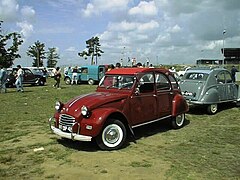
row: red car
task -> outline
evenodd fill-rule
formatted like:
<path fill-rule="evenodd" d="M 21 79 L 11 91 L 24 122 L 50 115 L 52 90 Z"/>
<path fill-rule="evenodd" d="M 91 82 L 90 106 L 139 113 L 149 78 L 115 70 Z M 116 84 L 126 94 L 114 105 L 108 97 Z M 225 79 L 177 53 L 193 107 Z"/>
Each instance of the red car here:
<path fill-rule="evenodd" d="M 134 135 L 134 128 L 165 119 L 169 119 L 175 129 L 181 128 L 184 124 L 185 118 L 185 114 L 188 110 L 188 106 L 182 95 L 178 84 L 172 73 L 165 69 L 155 68 L 124 68 L 120 69 L 114 69 L 106 73 L 100 82 L 95 93 L 88 94 L 77 97 L 64 104 L 58 101 L 55 106 L 56 111 L 55 116 L 49 119 L 50 129 L 56 134 L 62 137 L 74 140 L 85 141 L 90 141 L 95 138 L 99 147 L 104 150 L 113 150 L 118 149 L 125 144 L 127 135 Z"/>

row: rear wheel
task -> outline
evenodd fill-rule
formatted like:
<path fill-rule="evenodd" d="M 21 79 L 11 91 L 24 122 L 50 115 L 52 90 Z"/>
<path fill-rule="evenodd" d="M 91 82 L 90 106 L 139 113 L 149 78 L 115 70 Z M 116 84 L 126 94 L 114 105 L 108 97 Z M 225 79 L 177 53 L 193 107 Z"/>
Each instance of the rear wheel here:
<path fill-rule="evenodd" d="M 39 86 L 44 86 L 45 84 L 46 83 L 42 80 L 39 81 Z"/>
<path fill-rule="evenodd" d="M 210 104 L 212 105 L 208 105 L 207 110 L 208 113 L 211 114 L 216 114 L 218 110 L 218 105 L 216 104 Z"/>
<path fill-rule="evenodd" d="M 178 129 L 182 127 L 183 127 L 185 120 L 185 114 L 179 114 L 181 115 L 177 115 L 177 116 L 172 118 L 172 126 L 174 129 Z"/>
<path fill-rule="evenodd" d="M 71 83 L 71 79 L 68 77 L 65 78 L 65 83 L 66 85 L 70 85 Z"/>
<path fill-rule="evenodd" d="M 115 119 L 110 119 L 107 124 L 103 127 L 103 129 L 99 135 L 97 136 L 96 141 L 99 147 L 104 150 L 114 150 L 118 149 L 122 147 L 126 140 L 126 136 L 127 134 L 125 125 L 120 121 Z"/>

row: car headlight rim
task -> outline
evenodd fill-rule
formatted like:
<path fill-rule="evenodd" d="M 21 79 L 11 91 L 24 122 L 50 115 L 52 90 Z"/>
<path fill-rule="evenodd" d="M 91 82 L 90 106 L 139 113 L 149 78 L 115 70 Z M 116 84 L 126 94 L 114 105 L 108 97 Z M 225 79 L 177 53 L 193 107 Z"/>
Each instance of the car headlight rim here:
<path fill-rule="evenodd" d="M 81 111 L 81 113 L 83 116 L 87 116 L 89 113 L 89 111 L 87 107 L 86 106 L 82 106 Z"/>
<path fill-rule="evenodd" d="M 62 103 L 59 101 L 58 100 L 55 104 L 55 109 L 56 111 L 60 111 L 62 107 Z"/>

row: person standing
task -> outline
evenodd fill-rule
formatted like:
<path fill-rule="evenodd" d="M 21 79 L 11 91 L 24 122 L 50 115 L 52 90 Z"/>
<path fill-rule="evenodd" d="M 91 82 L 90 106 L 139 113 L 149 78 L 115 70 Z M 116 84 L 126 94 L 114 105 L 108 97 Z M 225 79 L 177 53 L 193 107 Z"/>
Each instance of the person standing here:
<path fill-rule="evenodd" d="M 61 89 L 60 86 L 61 72 L 59 67 L 58 66 L 54 72 L 54 78 L 56 82 L 54 86 L 56 88 Z"/>
<path fill-rule="evenodd" d="M 6 88 L 7 74 L 6 70 L 4 69 L 2 65 L 0 65 L 0 92 L 2 93 L 6 93 Z"/>
<path fill-rule="evenodd" d="M 23 92 L 24 91 L 23 88 L 23 71 L 21 67 L 21 65 L 17 65 L 17 69 L 16 80 L 15 84 L 17 89 L 17 92 Z"/>
<path fill-rule="evenodd" d="M 236 79 L 236 72 L 238 72 L 237 68 L 233 65 L 231 70 L 231 74 L 233 82 L 235 83 Z"/>
<path fill-rule="evenodd" d="M 72 80 L 71 84 L 73 85 L 75 81 L 76 86 L 78 83 L 78 67 L 77 66 L 73 68 L 72 73 Z"/>

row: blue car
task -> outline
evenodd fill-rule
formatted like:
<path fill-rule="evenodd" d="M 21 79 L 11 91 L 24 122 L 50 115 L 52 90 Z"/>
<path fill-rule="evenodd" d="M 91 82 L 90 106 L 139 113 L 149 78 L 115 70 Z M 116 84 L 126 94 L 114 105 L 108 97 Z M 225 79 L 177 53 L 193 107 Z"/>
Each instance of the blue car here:
<path fill-rule="evenodd" d="M 105 65 L 90 65 L 86 66 L 83 66 L 78 68 L 77 76 L 77 80 L 78 84 L 80 84 L 84 82 L 88 82 L 88 84 L 92 85 L 100 81 L 103 76 L 105 75 L 106 69 Z M 71 84 L 72 80 L 72 76 L 73 74 L 71 69 L 65 73 L 65 75 L 64 80 L 66 84 Z"/>

